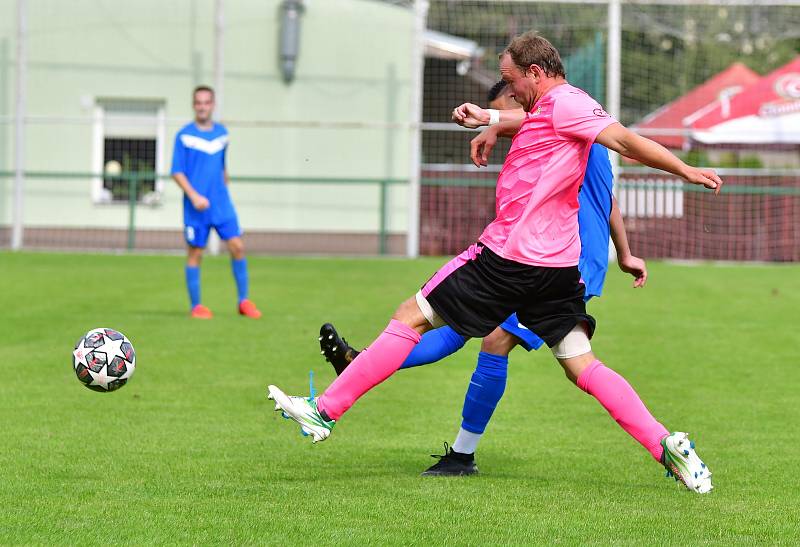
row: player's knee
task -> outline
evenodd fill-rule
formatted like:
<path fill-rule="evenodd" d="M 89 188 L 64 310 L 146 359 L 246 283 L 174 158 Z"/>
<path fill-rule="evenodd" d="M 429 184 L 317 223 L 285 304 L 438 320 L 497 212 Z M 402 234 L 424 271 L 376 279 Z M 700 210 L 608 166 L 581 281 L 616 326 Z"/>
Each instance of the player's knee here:
<path fill-rule="evenodd" d="M 189 247 L 187 258 L 187 265 L 191 267 L 196 267 L 200 265 L 202 261 L 203 253 L 203 249 L 198 247 Z"/>
<path fill-rule="evenodd" d="M 482 352 L 494 355 L 507 356 L 513 348 L 517 345 L 518 341 L 513 335 L 498 327 L 491 333 L 482 340 L 481 347 Z"/>
<path fill-rule="evenodd" d="M 242 239 L 237 237 L 238 238 L 233 238 L 228 241 L 228 246 L 230 253 L 234 259 L 239 260 L 245 257 L 245 251 L 244 244 Z"/>
<path fill-rule="evenodd" d="M 595 360 L 585 326 L 582 323 L 577 325 L 557 344 L 551 348 L 553 354 L 562 366 L 567 377 L 572 382 L 577 384 L 577 379 L 586 367 L 587 367 Z"/>
<path fill-rule="evenodd" d="M 392 317 L 392 319 L 403 323 L 421 333 L 425 332 L 432 327 L 421 310 L 414 296 L 403 302 L 397 309 Z"/>
<path fill-rule="evenodd" d="M 597 359 L 591 351 L 579 356 L 567 359 L 558 359 L 558 360 L 562 367 L 566 376 L 572 383 L 577 385 L 578 379 L 583 372 L 589 365 Z"/>

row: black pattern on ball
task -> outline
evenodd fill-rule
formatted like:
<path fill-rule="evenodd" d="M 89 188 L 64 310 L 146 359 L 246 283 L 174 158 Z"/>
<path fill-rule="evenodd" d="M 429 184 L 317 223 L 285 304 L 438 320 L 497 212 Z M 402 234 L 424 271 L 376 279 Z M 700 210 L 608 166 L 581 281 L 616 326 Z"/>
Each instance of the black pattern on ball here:
<path fill-rule="evenodd" d="M 99 373 L 103 367 L 107 364 L 107 358 L 106 353 L 97 351 L 93 351 L 86 355 L 86 361 L 89 368 L 92 372 Z"/>
<path fill-rule="evenodd" d="M 113 381 L 108 384 L 108 389 L 102 391 L 107 391 L 109 392 L 114 391 L 120 388 L 126 384 L 128 380 L 129 379 L 119 379 Z"/>
<path fill-rule="evenodd" d="M 107 374 L 118 378 L 124 375 L 127 371 L 126 360 L 119 356 L 115 356 L 112 360 L 107 369 Z"/>
<path fill-rule="evenodd" d="M 124 337 L 121 333 L 115 330 L 111 329 L 104 329 L 105 336 L 109 338 L 110 340 L 115 341 L 122 340 Z"/>
<path fill-rule="evenodd" d="M 97 348 L 101 346 L 105 343 L 104 337 L 102 332 L 93 332 L 85 337 L 84 342 L 84 348 Z"/>
<path fill-rule="evenodd" d="M 120 347 L 121 351 L 125 357 L 128 362 L 133 363 L 135 358 L 135 353 L 133 348 L 131 344 L 127 342 L 123 342 Z"/>
<path fill-rule="evenodd" d="M 76 375 L 79 381 L 85 384 L 91 383 L 92 377 L 89 373 L 88 368 L 82 364 L 79 363 L 75 370 Z"/>

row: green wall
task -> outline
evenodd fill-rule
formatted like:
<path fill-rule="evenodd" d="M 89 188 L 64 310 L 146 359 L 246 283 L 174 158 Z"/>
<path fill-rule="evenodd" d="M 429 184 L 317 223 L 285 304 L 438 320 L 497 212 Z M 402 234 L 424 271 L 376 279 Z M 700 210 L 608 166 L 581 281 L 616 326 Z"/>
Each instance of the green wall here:
<path fill-rule="evenodd" d="M 231 139 L 227 164 L 231 175 L 280 177 L 405 178 L 408 172 L 408 130 L 379 128 L 346 129 L 278 127 L 257 122 L 315 123 L 408 121 L 412 19 L 408 10 L 365 0 L 307 0 L 302 22 L 300 53 L 295 81 L 287 86 L 281 79 L 278 62 L 279 0 L 228 0 L 225 4 L 225 78 L 222 121 L 228 122 Z M 88 172 L 92 170 L 92 106 L 96 98 L 163 100 L 167 119 L 167 165 L 171 160 L 173 133 L 192 116 L 190 91 L 198 83 L 213 83 L 213 0 L 134 0 L 127 2 L 104 0 L 29 0 L 28 116 L 58 118 L 47 122 L 33 121 L 27 126 L 26 165 L 32 171 Z M 378 188 L 359 185 L 314 185 L 235 183 L 232 191 L 244 226 L 250 230 L 375 231 L 378 225 Z M 89 179 L 27 180 L 25 196 L 25 222 L 32 226 L 125 226 L 125 205 L 92 204 Z M 16 1 L 0 0 L 0 56 L 6 52 L 0 75 L 0 116 L 13 114 Z M 167 181 L 161 207 L 139 207 L 136 218 L 140 227 L 180 228 L 180 194 L 173 182 Z M 397 186 L 390 191 L 390 230 L 405 231 L 405 187 Z M 13 126 L 0 124 L 0 171 L 13 168 Z M 9 224 L 10 180 L 0 181 L 0 224 Z"/>

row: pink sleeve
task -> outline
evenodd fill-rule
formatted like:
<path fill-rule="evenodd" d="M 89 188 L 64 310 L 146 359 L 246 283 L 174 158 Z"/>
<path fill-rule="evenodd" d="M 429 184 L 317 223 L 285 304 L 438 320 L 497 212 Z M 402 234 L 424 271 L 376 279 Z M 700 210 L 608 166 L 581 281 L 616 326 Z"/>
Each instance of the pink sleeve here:
<path fill-rule="evenodd" d="M 593 99 L 589 95 L 578 91 L 565 94 L 556 101 L 553 118 L 554 128 L 559 135 L 592 143 L 600 132 L 617 121 L 612 117 Z"/>

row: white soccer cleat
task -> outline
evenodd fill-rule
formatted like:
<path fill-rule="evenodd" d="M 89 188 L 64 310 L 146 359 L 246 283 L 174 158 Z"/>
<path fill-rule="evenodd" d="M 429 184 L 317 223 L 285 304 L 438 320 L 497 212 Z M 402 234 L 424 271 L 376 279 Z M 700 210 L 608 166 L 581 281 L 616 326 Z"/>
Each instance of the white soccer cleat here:
<path fill-rule="evenodd" d="M 293 396 L 288 396 L 276 386 L 270 385 L 268 389 L 268 398 L 275 401 L 275 411 L 281 411 L 284 418 L 289 418 L 298 423 L 304 436 L 311 436 L 313 443 L 323 441 L 328 438 L 335 423 L 335 420 L 325 420 L 317 409 L 316 398 Z"/>
<path fill-rule="evenodd" d="M 661 441 L 664 452 L 664 464 L 667 469 L 667 476 L 673 476 L 685 485 L 687 489 L 700 494 L 709 493 L 713 488 L 711 479 L 712 473 L 694 450 L 695 445 L 688 437 L 688 433 L 674 432 Z"/>

